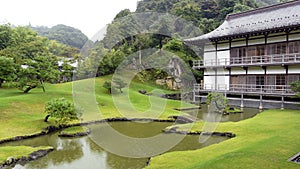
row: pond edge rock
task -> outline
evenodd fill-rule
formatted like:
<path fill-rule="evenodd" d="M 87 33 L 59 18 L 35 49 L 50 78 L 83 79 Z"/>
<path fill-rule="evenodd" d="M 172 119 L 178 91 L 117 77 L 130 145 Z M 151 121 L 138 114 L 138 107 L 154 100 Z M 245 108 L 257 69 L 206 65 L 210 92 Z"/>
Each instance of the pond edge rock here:
<path fill-rule="evenodd" d="M 9 157 L 4 163 L 0 164 L 0 169 L 6 169 L 6 168 L 15 166 L 17 164 L 25 164 L 31 161 L 36 160 L 45 156 L 54 150 L 54 148 L 48 148 L 50 149 L 42 150 L 38 150 L 33 152 L 26 157 L 15 158 L 13 157 Z"/>

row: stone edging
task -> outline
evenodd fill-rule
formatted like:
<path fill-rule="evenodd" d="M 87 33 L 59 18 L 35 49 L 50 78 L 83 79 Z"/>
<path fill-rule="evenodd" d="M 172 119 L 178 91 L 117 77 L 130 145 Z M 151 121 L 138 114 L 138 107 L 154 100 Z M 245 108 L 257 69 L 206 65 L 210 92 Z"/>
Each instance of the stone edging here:
<path fill-rule="evenodd" d="M 204 132 L 198 131 L 194 132 L 180 131 L 175 130 L 179 127 L 174 127 L 168 130 L 164 129 L 163 132 L 166 133 L 172 133 L 186 135 L 201 135 L 201 134 L 205 135 L 220 136 L 225 137 L 232 138 L 236 137 L 236 134 L 229 132 Z"/>
<path fill-rule="evenodd" d="M 84 132 L 80 132 L 72 134 L 65 134 L 64 133 L 62 134 L 57 135 L 60 137 L 71 138 L 79 137 L 86 136 L 90 134 L 91 134 L 91 130 L 90 129 L 86 129 L 88 130 Z"/>
<path fill-rule="evenodd" d="M 30 135 L 18 136 L 6 139 L 0 140 L 0 145 L 5 143 L 23 140 L 37 137 L 49 134 L 66 128 L 78 126 L 85 126 L 95 124 L 99 124 L 107 122 L 128 122 L 132 121 L 132 122 L 136 121 L 140 121 L 159 122 L 175 122 L 175 119 L 160 119 L 142 118 L 107 118 L 107 119 L 92 121 L 80 123 L 73 124 L 60 126 L 59 127 L 53 126 L 49 126 L 45 128 L 44 129 L 44 130 L 39 133 L 34 134 Z"/>
<path fill-rule="evenodd" d="M 45 156 L 49 153 L 53 151 L 54 149 L 52 148 L 47 149 L 49 150 L 39 150 L 32 153 L 27 156 L 28 157 L 14 158 L 12 157 L 8 159 L 2 164 L 0 164 L 0 169 L 6 169 L 7 167 L 11 167 L 16 165 L 17 164 L 25 164 L 31 161 L 36 160 Z"/>

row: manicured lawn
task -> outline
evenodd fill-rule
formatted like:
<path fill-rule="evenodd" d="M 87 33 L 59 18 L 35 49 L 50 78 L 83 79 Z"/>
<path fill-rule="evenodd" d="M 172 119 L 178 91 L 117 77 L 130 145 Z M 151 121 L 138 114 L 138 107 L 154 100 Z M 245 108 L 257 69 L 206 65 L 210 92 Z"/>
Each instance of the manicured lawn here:
<path fill-rule="evenodd" d="M 42 131 L 46 127 L 50 125 L 55 125 L 54 121 L 50 116 L 48 124 L 43 121 L 46 115 L 44 112 L 45 103 L 53 98 L 59 98 L 63 97 L 69 100 L 73 100 L 72 89 L 72 83 L 63 83 L 65 84 L 46 85 L 46 93 L 43 93 L 41 89 L 35 89 L 26 94 L 14 88 L 0 88 L 0 122 L 1 126 L 0 135 L 0 140 L 11 138 L 17 136 L 31 135 Z M 173 108 L 180 108 L 182 102 L 163 99 L 158 97 L 142 95 L 137 90 L 145 90 L 148 92 L 153 92 L 158 86 L 138 83 L 133 81 L 130 85 L 130 89 L 124 89 L 124 93 L 122 95 L 121 93 L 114 95 L 115 99 L 120 102 L 126 101 L 130 99 L 131 104 L 138 112 L 134 111 L 126 106 L 118 110 L 115 105 L 112 97 L 102 85 L 106 80 L 110 80 L 110 76 L 95 79 L 95 93 L 96 103 L 89 100 L 91 98 L 85 98 L 85 92 L 79 93 L 83 91 L 75 91 L 75 95 L 80 93 L 83 105 L 94 105 L 90 107 L 96 106 L 97 110 L 93 109 L 89 110 L 89 107 L 85 107 L 85 112 L 82 117 L 83 121 L 88 121 L 99 120 L 104 118 L 123 117 L 147 117 L 168 118 L 168 116 L 180 114 L 178 111 L 173 110 Z M 5 161 L 9 156 L 21 157 L 39 149 L 27 147 L 0 147 L 0 163 Z M 165 103 L 165 107 L 153 107 L 150 101 L 154 101 L 157 103 Z M 90 80 L 84 80 L 78 83 L 89 83 Z M 161 89 L 165 93 L 171 93 L 172 91 Z M 73 132 L 74 128 L 71 128 L 66 131 Z M 193 105 L 187 104 L 183 105 L 190 107 Z M 129 98 L 123 96 L 128 94 Z M 155 114 L 159 110 L 159 114 Z M 75 128 L 76 132 L 79 128 Z M 74 121 L 75 123 L 79 121 Z"/>
<path fill-rule="evenodd" d="M 17 136 L 20 136 L 32 134 L 42 131 L 43 128 L 54 124 L 54 120 L 50 117 L 48 123 L 42 122 L 46 115 L 44 112 L 45 103 L 53 98 L 57 98 L 64 97 L 65 99 L 72 100 L 72 83 L 66 83 L 60 84 L 53 85 L 47 84 L 46 89 L 46 93 L 42 93 L 42 89 L 35 89 L 26 94 L 24 94 L 16 88 L 0 88 L 0 122 L 1 126 L 0 135 L 0 140 Z M 121 109 L 117 109 L 111 95 L 107 91 L 106 89 L 102 87 L 103 83 L 111 78 L 110 76 L 95 79 L 95 93 L 96 103 L 92 104 L 89 100 L 82 97 L 83 105 L 96 105 L 97 110 L 90 111 L 88 106 L 83 116 L 83 121 L 89 121 L 115 117 L 140 117 L 140 115 L 147 117 L 152 117 L 159 110 L 159 114 L 154 116 L 158 118 L 166 118 L 171 115 L 175 115 L 180 112 L 173 110 L 173 108 L 180 108 L 182 102 L 163 99 L 158 97 L 142 95 L 137 90 L 144 90 L 151 92 L 158 87 L 156 86 L 138 83 L 133 81 L 130 85 L 130 89 L 124 89 L 124 94 L 118 93 L 114 97 L 118 102 L 122 102 L 122 98 L 126 100 L 130 99 L 131 102 L 129 106 L 131 105 L 138 110 L 138 112 L 134 111 L 127 105 Z M 163 107 L 152 106 L 150 100 L 155 101 L 155 103 L 164 103 L 167 105 Z M 163 92 L 168 93 L 173 92 L 167 90 L 161 89 Z M 124 97 L 129 92 L 129 97 Z M 193 105 L 187 104 L 185 105 L 190 107 Z M 82 82 L 89 81 L 90 80 L 85 80 Z"/>
<path fill-rule="evenodd" d="M 47 150 L 53 148 L 51 147 L 44 147 L 46 146 L 40 147 L 34 147 L 36 148 L 25 146 L 7 146 L 5 147 L 0 147 L 0 164 L 5 161 L 9 158 L 13 158 L 15 159 L 23 157 L 27 157 L 28 156 L 32 153 L 39 150 Z"/>
<path fill-rule="evenodd" d="M 173 152 L 161 155 L 156 157 L 151 160 L 151 164 L 148 168 L 200 168 L 215 168 L 213 169 L 223 168 L 227 169 L 238 168 L 242 169 L 247 168 L 255 169 L 260 168 L 300 168 L 299 164 L 286 161 L 292 156 L 299 152 L 300 152 L 300 110 L 267 110 L 253 118 L 235 123 L 233 122 L 220 123 L 216 131 L 227 132 L 232 132 L 236 134 L 236 137 L 220 143 L 199 150 L 179 152 Z M 203 126 L 203 121 L 195 124 L 192 130 L 197 131 L 201 131 Z M 184 130 L 188 127 L 182 124 L 178 130 Z"/>

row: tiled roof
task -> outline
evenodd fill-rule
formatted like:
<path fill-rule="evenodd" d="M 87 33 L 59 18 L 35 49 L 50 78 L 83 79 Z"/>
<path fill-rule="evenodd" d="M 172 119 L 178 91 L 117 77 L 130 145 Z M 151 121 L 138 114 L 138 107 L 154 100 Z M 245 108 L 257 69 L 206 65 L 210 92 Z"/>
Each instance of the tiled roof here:
<path fill-rule="evenodd" d="M 191 43 L 199 41 L 206 39 L 215 40 L 221 39 L 225 37 L 235 37 L 238 35 L 244 35 L 256 33 L 261 33 L 273 30 L 280 29 L 296 27 L 300 27 L 300 0 L 297 0 L 288 2 L 256 9 L 244 12 L 233 14 L 228 15 L 222 25 L 213 31 L 207 34 L 197 37 L 185 40 L 185 42 L 189 42 Z"/>

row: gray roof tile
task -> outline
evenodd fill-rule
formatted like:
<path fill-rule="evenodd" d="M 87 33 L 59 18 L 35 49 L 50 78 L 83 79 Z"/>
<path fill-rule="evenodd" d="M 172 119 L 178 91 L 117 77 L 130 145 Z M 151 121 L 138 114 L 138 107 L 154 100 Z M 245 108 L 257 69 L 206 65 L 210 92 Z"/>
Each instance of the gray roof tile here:
<path fill-rule="evenodd" d="M 192 42 L 200 41 L 206 39 L 216 39 L 224 37 L 231 37 L 236 35 L 249 34 L 255 32 L 264 32 L 267 30 L 273 30 L 281 28 L 291 27 L 296 26 L 300 26 L 300 0 L 269 6 L 235 14 L 231 14 L 227 16 L 223 24 L 213 31 L 207 34 L 197 37 L 185 40 L 185 42 L 189 42 L 194 43 Z"/>

